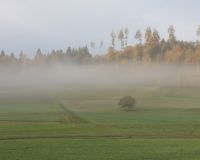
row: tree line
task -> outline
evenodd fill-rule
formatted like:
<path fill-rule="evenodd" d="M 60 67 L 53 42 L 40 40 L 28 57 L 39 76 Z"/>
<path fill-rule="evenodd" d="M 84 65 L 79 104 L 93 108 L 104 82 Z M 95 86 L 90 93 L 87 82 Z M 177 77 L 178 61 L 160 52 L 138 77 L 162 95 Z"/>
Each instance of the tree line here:
<path fill-rule="evenodd" d="M 144 34 L 139 29 L 135 34 L 134 38 L 139 42 L 134 45 L 128 45 L 128 34 L 129 32 L 127 28 L 120 30 L 118 34 L 111 32 L 111 45 L 109 48 L 107 55 L 107 60 L 110 62 L 129 63 L 133 63 L 137 61 L 146 63 L 151 62 L 177 63 L 181 63 L 200 64 L 200 41 L 193 42 L 189 42 L 185 41 L 177 40 L 175 35 L 176 31 L 172 24 L 168 29 L 168 38 L 166 41 L 163 37 L 162 40 L 157 29 L 153 29 L 150 27 L 146 27 Z M 119 50 L 116 49 L 116 43 L 117 39 L 120 43 L 121 49 Z M 199 25 L 196 35 L 200 38 L 200 27 Z"/>
<path fill-rule="evenodd" d="M 111 44 L 106 54 L 100 55 L 92 55 L 89 50 L 87 46 L 83 47 L 76 48 L 68 47 L 66 51 L 60 50 L 54 50 L 49 53 L 44 53 L 39 49 L 37 50 L 33 59 L 31 59 L 22 51 L 17 59 L 13 53 L 7 54 L 2 50 L 0 54 L 0 66 L 14 66 L 39 65 L 62 64 L 74 64 L 109 63 L 113 63 L 128 64 L 138 62 L 146 63 L 151 62 L 175 63 L 179 63 L 200 64 L 200 41 L 192 42 L 177 40 L 175 35 L 176 31 L 172 24 L 168 29 L 168 39 L 161 38 L 159 33 L 157 29 L 152 29 L 151 27 L 147 27 L 143 34 L 141 30 L 137 30 L 134 37 L 138 42 L 135 44 L 129 45 L 128 41 L 129 39 L 129 29 L 127 28 L 120 30 L 117 35 L 113 30 L 110 35 L 111 39 Z M 95 48 L 96 44 L 92 41 L 90 44 L 90 48 Z M 196 35 L 200 38 L 200 27 L 199 25 Z M 120 49 L 117 49 L 116 44 L 117 40 L 120 44 Z M 103 46 L 103 41 L 100 41 L 99 47 L 102 48 Z"/>
<path fill-rule="evenodd" d="M 61 50 L 52 50 L 51 52 L 46 54 L 41 51 L 41 49 L 39 49 L 37 50 L 33 59 L 29 58 L 22 50 L 17 59 L 13 53 L 9 54 L 11 55 L 4 53 L 6 52 L 2 50 L 0 54 L 0 66 L 27 66 L 42 65 L 61 64 L 70 64 L 68 63 L 76 64 L 80 64 L 89 63 L 92 56 L 87 46 L 85 47 L 74 48 L 68 47 L 69 48 L 65 51 Z"/>

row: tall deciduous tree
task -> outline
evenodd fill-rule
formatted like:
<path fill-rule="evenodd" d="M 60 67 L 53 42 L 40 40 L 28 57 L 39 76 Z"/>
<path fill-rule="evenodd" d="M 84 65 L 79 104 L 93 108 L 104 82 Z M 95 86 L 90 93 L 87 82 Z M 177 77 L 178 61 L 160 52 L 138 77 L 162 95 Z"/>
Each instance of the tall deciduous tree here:
<path fill-rule="evenodd" d="M 41 50 L 42 49 L 38 49 L 36 52 L 35 58 L 34 59 L 37 65 L 38 64 L 44 63 L 44 57 Z"/>
<path fill-rule="evenodd" d="M 149 44 L 151 40 L 152 36 L 152 31 L 150 27 L 147 27 L 145 31 L 145 40 L 146 44 Z"/>
<path fill-rule="evenodd" d="M 128 40 L 129 30 L 126 26 L 124 33 L 125 33 L 125 45 L 127 48 L 128 44 Z"/>
<path fill-rule="evenodd" d="M 135 39 L 137 39 L 138 40 L 140 45 L 142 44 L 142 34 L 140 30 L 138 30 L 135 35 Z"/>
<path fill-rule="evenodd" d="M 121 45 L 121 49 L 124 49 L 124 43 L 125 35 L 123 30 L 121 29 L 118 35 L 118 40 L 120 41 Z"/>
<path fill-rule="evenodd" d="M 152 35 L 152 43 L 154 44 L 158 44 L 160 41 L 160 37 L 159 33 L 155 28 Z"/>
<path fill-rule="evenodd" d="M 116 35 L 114 31 L 112 31 L 110 35 L 111 35 L 112 41 L 111 43 L 113 48 L 114 50 L 115 48 Z"/>
<path fill-rule="evenodd" d="M 176 41 L 175 33 L 175 29 L 173 25 L 170 25 L 168 29 L 168 33 L 169 37 L 168 40 L 170 44 L 174 44 Z"/>

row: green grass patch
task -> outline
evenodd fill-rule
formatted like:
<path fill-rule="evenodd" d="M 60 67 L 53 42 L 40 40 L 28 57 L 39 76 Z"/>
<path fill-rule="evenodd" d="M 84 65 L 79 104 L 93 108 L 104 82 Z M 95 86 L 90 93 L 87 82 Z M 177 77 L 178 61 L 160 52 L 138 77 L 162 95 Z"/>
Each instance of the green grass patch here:
<path fill-rule="evenodd" d="M 103 124 L 150 124 L 148 123 L 155 124 L 176 124 L 180 123 L 191 124 L 200 124 L 200 111 L 198 110 L 138 110 L 134 111 L 129 111 L 131 112 L 126 111 L 106 112 L 81 112 L 77 113 L 79 116 L 84 118 L 91 122 Z"/>
<path fill-rule="evenodd" d="M 162 139 L 152 140 L 140 139 L 136 140 L 126 139 L 42 139 L 37 140 L 24 140 L 4 141 L 0 141 L 0 159 L 9 160 L 48 160 L 53 160 L 57 159 L 62 160 L 108 160 L 125 160 L 170 160 L 196 160 L 200 159 L 200 140 L 196 139 L 192 140 L 174 139 Z"/>
<path fill-rule="evenodd" d="M 34 159 L 43 160 L 51 160 L 60 159 L 77 160 L 81 159 L 91 160 L 95 159 L 103 160 L 111 159 L 124 160 L 148 160 L 180 160 L 196 160 L 200 159 L 200 105 L 200 93 L 198 89 L 167 88 L 151 87 L 119 91 L 106 91 L 96 92 L 82 91 L 78 93 L 74 92 L 69 92 L 57 94 L 52 92 L 50 97 L 54 97 L 47 103 L 27 103 L 0 103 L 0 159 L 11 160 L 30 160 Z M 121 110 L 117 104 L 119 99 L 127 95 L 132 95 L 137 101 L 136 111 L 129 112 Z"/>

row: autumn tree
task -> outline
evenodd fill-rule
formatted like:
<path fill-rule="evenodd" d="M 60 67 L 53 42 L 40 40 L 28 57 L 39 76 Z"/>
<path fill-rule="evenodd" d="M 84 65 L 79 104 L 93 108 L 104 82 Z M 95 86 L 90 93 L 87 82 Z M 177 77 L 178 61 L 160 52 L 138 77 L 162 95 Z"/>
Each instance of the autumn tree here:
<path fill-rule="evenodd" d="M 36 52 L 34 59 L 35 63 L 38 64 L 43 64 L 45 60 L 45 58 L 43 54 L 42 53 L 41 49 L 38 49 Z"/>
<path fill-rule="evenodd" d="M 160 41 L 160 37 L 159 32 L 155 29 L 154 29 L 151 39 L 151 43 L 155 45 L 156 43 L 157 45 Z"/>
<path fill-rule="evenodd" d="M 129 29 L 126 27 L 124 32 L 125 36 L 125 45 L 127 48 L 128 44 L 128 39 Z"/>
<path fill-rule="evenodd" d="M 120 41 L 121 45 L 121 49 L 124 49 L 124 45 L 125 35 L 123 30 L 121 29 L 118 35 L 118 40 Z"/>
<path fill-rule="evenodd" d="M 140 47 L 142 43 L 142 34 L 140 30 L 138 30 L 135 35 L 135 39 L 139 41 Z"/>
<path fill-rule="evenodd" d="M 152 35 L 153 37 L 152 29 L 149 27 L 148 26 L 145 30 L 145 36 L 144 34 L 145 42 L 145 46 L 143 48 L 143 54 L 141 58 L 144 63 L 147 63 L 151 61 L 151 54 L 150 56 L 151 52 L 150 54 L 151 49 Z"/>
<path fill-rule="evenodd" d="M 168 29 L 168 37 L 169 35 L 168 41 L 172 46 L 176 41 L 175 33 L 175 29 L 173 25 L 170 25 Z"/>
<path fill-rule="evenodd" d="M 155 28 L 152 33 L 152 30 L 151 32 L 151 36 L 149 40 L 148 41 L 148 45 L 146 46 L 145 47 L 144 51 L 146 52 L 144 54 L 146 58 L 145 59 L 149 61 L 149 57 L 152 60 L 157 60 L 157 58 L 160 53 L 160 37 L 159 33 Z"/>
<path fill-rule="evenodd" d="M 112 31 L 110 35 L 111 35 L 112 41 L 111 43 L 113 48 L 114 50 L 115 48 L 116 35 L 114 31 Z"/>
<path fill-rule="evenodd" d="M 147 27 L 145 31 L 145 43 L 148 44 L 151 42 L 152 36 L 152 31 L 150 27 Z"/>
<path fill-rule="evenodd" d="M 200 64 L 200 46 L 198 46 L 195 50 L 195 56 L 196 64 Z"/>
<path fill-rule="evenodd" d="M 172 49 L 168 50 L 165 54 L 165 58 L 166 62 L 173 63 L 175 63 L 180 62 L 180 61 L 183 57 L 183 52 L 184 52 L 181 46 L 182 45 L 175 45 Z"/>
<path fill-rule="evenodd" d="M 114 49 L 113 47 L 109 47 L 108 52 L 106 56 L 106 60 L 109 62 L 116 62 L 118 58 L 118 54 Z"/>

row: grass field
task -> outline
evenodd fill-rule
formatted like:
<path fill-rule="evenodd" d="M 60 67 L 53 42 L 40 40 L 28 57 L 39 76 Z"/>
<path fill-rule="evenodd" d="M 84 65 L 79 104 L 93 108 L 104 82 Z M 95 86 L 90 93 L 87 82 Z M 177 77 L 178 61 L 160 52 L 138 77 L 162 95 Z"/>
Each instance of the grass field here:
<path fill-rule="evenodd" d="M 0 151 L 1 149 L 0 159 L 27 160 L 37 159 L 48 160 L 53 160 L 57 159 L 62 160 L 75 160 L 79 159 L 84 160 L 100 160 L 104 159 L 133 160 L 143 159 L 148 160 L 167 160 L 171 159 L 192 160 L 198 160 L 200 157 L 200 141 L 196 139 L 192 140 L 188 140 L 178 139 L 180 140 L 172 139 L 158 139 L 154 140 L 136 139 L 138 140 L 130 139 L 40 139 L 36 140 L 22 140 L 4 141 L 0 141 Z"/>
<path fill-rule="evenodd" d="M 1 104 L 0 107 L 0 121 L 26 121 L 24 122 L 29 121 L 58 121 L 62 120 L 63 114 L 63 110 L 56 104 Z"/>
<path fill-rule="evenodd" d="M 135 160 L 139 159 L 150 160 L 162 159 L 171 160 L 195 160 L 200 159 L 200 93 L 199 89 L 179 89 L 169 88 L 163 89 L 153 87 L 149 88 L 131 91 L 127 91 L 113 92 L 109 91 L 104 94 L 101 91 L 97 92 L 74 93 L 64 92 L 51 94 L 52 100 L 48 102 L 34 101 L 23 103 L 0 103 L 0 159 L 9 160 L 31 160 L 35 159 L 39 160 L 70 159 L 68 160 L 83 159 L 111 159 L 126 159 Z M 119 108 L 117 104 L 119 98 L 123 95 L 133 95 L 137 100 L 136 110 L 131 112 L 124 111 Z"/>

